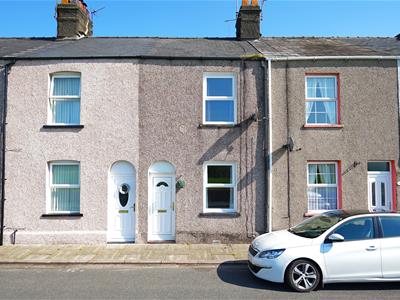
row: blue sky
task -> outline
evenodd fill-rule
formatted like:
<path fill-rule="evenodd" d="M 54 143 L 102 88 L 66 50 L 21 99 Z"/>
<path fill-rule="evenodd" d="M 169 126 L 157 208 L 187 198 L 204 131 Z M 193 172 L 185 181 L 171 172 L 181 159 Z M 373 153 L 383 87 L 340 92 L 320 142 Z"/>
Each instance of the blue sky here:
<path fill-rule="evenodd" d="M 164 0 L 160 1 L 142 0 L 109 1 L 85 0 L 91 10 L 106 7 L 94 17 L 94 36 L 158 36 L 181 37 L 235 37 L 235 21 L 229 21 L 235 18 L 236 0 L 204 0 L 200 1 L 188 0 L 172 1 Z M 266 0 L 263 9 L 262 34 L 266 36 L 393 36 L 400 33 L 400 0 L 384 1 L 372 1 L 322 0 L 318 1 L 286 0 Z M 26 1 L 16 0 L 12 1 L 0 0 L 0 37 L 32 37 L 55 36 L 56 32 L 55 9 L 56 0 L 48 0 Z"/>

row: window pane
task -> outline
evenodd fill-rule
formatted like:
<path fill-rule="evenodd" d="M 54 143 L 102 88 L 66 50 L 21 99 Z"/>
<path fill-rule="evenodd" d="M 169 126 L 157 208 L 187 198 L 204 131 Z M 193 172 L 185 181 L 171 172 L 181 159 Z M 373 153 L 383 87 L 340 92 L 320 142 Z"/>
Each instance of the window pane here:
<path fill-rule="evenodd" d="M 51 202 L 51 211 L 69 211 L 80 212 L 80 188 L 53 188 L 51 194 L 52 201 Z"/>
<path fill-rule="evenodd" d="M 328 210 L 337 209 L 337 187 L 309 187 L 307 191 L 308 201 L 308 210 Z"/>
<path fill-rule="evenodd" d="M 232 97 L 233 95 L 233 79 L 231 78 L 207 78 L 207 96 L 223 96 Z"/>
<path fill-rule="evenodd" d="M 54 123 L 73 124 L 79 124 L 80 122 L 80 101 L 58 100 L 54 100 L 53 103 L 53 115 Z"/>
<path fill-rule="evenodd" d="M 309 171 L 309 184 L 336 184 L 336 164 L 310 164 L 308 165 Z"/>
<path fill-rule="evenodd" d="M 336 93 L 335 78 L 331 77 L 308 77 L 307 80 L 307 93 L 306 97 L 309 98 L 327 98 L 332 99 L 336 98 Z"/>
<path fill-rule="evenodd" d="M 389 172 L 390 171 L 390 167 L 389 162 L 368 162 L 368 171 L 385 171 Z"/>
<path fill-rule="evenodd" d="M 357 240 L 372 239 L 374 236 L 373 226 L 373 222 L 372 218 L 360 218 L 353 220 L 346 223 L 341 226 L 336 230 L 335 229 L 335 233 L 341 234 L 347 241 L 350 240 Z"/>
<path fill-rule="evenodd" d="M 207 188 L 207 208 L 211 208 L 228 209 L 230 208 L 233 209 L 233 188 Z"/>
<path fill-rule="evenodd" d="M 326 101 L 306 101 L 306 119 L 307 124 L 337 124 L 336 102 Z"/>
<path fill-rule="evenodd" d="M 381 205 L 384 206 L 386 205 L 386 201 L 385 197 L 386 193 L 385 188 L 385 183 L 383 182 L 381 182 Z"/>
<path fill-rule="evenodd" d="M 79 184 L 79 165 L 52 165 L 52 184 Z"/>
<path fill-rule="evenodd" d="M 53 83 L 53 96 L 80 96 L 80 78 L 59 78 L 55 77 Z"/>
<path fill-rule="evenodd" d="M 231 175 L 232 173 L 232 167 L 230 166 L 207 166 L 208 183 L 213 183 L 228 184 L 232 183 Z"/>
<path fill-rule="evenodd" d="M 214 101 L 206 101 L 206 121 L 209 122 L 234 122 L 234 101 L 216 101 L 212 100 Z"/>
<path fill-rule="evenodd" d="M 383 231 L 383 237 L 400 237 L 400 218 L 398 217 L 380 217 L 380 219 Z"/>
<path fill-rule="evenodd" d="M 372 182 L 372 192 L 371 190 L 372 196 L 372 206 L 376 206 L 376 193 L 375 186 L 376 186 L 375 182 Z"/>

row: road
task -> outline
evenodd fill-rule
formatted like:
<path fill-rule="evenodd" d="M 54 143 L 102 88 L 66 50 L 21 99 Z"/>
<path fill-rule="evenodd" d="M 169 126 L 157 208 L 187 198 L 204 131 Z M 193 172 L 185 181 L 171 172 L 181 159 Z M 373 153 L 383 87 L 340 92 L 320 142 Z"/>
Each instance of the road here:
<path fill-rule="evenodd" d="M 155 267 L 87 267 L 21 268 L 15 269 L 0 267 L 0 299 L 124 299 L 129 298 L 144 299 L 303 299 L 399 299 L 400 283 L 360 284 L 341 284 L 327 285 L 324 289 L 307 294 L 293 293 L 282 285 L 265 282 L 252 276 L 244 265 L 222 265 L 214 267 L 191 267 L 187 266 Z"/>

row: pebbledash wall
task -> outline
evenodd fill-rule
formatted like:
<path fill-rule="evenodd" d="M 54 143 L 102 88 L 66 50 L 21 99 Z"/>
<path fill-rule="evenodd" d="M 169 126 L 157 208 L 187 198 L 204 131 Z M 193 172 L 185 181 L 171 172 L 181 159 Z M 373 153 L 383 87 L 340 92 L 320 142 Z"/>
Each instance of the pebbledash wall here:
<path fill-rule="evenodd" d="M 256 235 L 265 231 L 265 184 L 263 152 L 264 135 L 262 118 L 264 84 L 260 62 L 254 61 L 152 60 L 91 60 L 66 60 L 18 61 L 12 68 L 9 79 L 7 130 L 5 209 L 5 223 L 4 242 L 8 243 L 15 238 L 14 243 L 105 243 L 107 226 L 107 178 L 110 167 L 115 161 L 126 160 L 136 168 L 137 180 L 136 243 L 147 243 L 148 219 L 148 170 L 153 163 L 161 160 L 169 162 L 175 166 L 177 176 L 181 176 L 186 182 L 186 187 L 176 192 L 176 242 L 211 242 L 215 240 L 235 242 L 247 241 Z M 42 218 L 46 211 L 46 175 L 47 163 L 54 160 L 74 160 L 80 162 L 80 201 L 81 217 L 66 217 Z M 203 105 L 203 76 L 205 72 L 234 72 L 238 79 L 237 117 L 239 126 L 224 128 L 201 126 Z M 62 71 L 81 72 L 81 119 L 82 129 L 46 129 L 49 91 L 49 74 Z M 203 215 L 203 163 L 207 161 L 233 161 L 237 163 L 237 200 L 238 214 L 231 216 Z"/>
<path fill-rule="evenodd" d="M 19 61 L 12 67 L 9 78 L 7 128 L 6 176 L 7 180 L 5 187 L 5 225 L 4 242 L 9 243 L 13 233 L 16 229 L 15 243 L 104 243 L 106 239 L 107 217 L 107 182 L 108 170 L 115 161 L 126 160 L 137 166 L 139 161 L 138 101 L 139 83 L 139 66 L 136 60 L 47 60 L 43 61 Z M 80 162 L 80 209 L 83 217 L 71 217 L 41 218 L 46 212 L 46 175 L 47 163 L 54 160 L 74 160 Z M 81 72 L 81 119 L 82 129 L 43 129 L 47 122 L 50 74 L 63 71 Z"/>
<path fill-rule="evenodd" d="M 399 144 L 397 78 L 396 60 L 309 60 L 311 61 L 281 61 L 272 62 L 272 118 L 273 164 L 272 168 L 273 180 L 272 185 L 273 229 L 286 228 L 302 220 L 308 211 L 307 202 L 307 161 L 340 161 L 342 182 L 342 209 L 368 209 L 368 197 L 367 190 L 368 182 L 367 161 L 392 161 L 398 177 Z M 305 75 L 310 74 L 338 74 L 340 81 L 340 116 L 342 128 L 304 128 L 305 120 Z M 289 152 L 281 146 L 286 144 L 289 136 L 294 140 L 294 150 Z M 397 197 L 399 193 L 399 187 L 394 183 Z"/>
<path fill-rule="evenodd" d="M 176 167 L 177 178 L 181 176 L 187 183 L 186 187 L 178 191 L 176 197 L 176 242 L 211 242 L 215 240 L 234 242 L 247 241 L 258 233 L 265 232 L 265 182 L 263 156 L 263 123 L 261 119 L 263 111 L 263 83 L 260 62 L 185 60 L 145 60 L 140 66 L 140 109 L 139 113 L 140 141 L 140 166 L 138 172 L 138 198 L 140 210 L 147 212 L 148 187 L 147 177 L 150 165 L 156 161 L 167 160 Z M 203 102 L 203 75 L 209 72 L 235 73 L 237 77 L 237 115 L 238 127 L 218 128 L 214 126 L 202 126 Z M 228 161 L 237 163 L 237 215 L 203 215 L 203 164 L 209 161 Z M 145 241 L 147 230 L 147 214 L 139 213 L 139 232 L 138 241 Z M 257 120 L 251 119 L 254 114 Z"/>

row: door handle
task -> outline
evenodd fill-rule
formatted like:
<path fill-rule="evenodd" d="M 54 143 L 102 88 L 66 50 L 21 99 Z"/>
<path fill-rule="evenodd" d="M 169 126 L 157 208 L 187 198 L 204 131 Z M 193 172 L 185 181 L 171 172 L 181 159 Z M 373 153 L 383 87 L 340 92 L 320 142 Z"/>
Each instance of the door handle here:
<path fill-rule="evenodd" d="M 373 251 L 377 250 L 376 246 L 370 246 L 365 249 L 368 251 Z"/>

